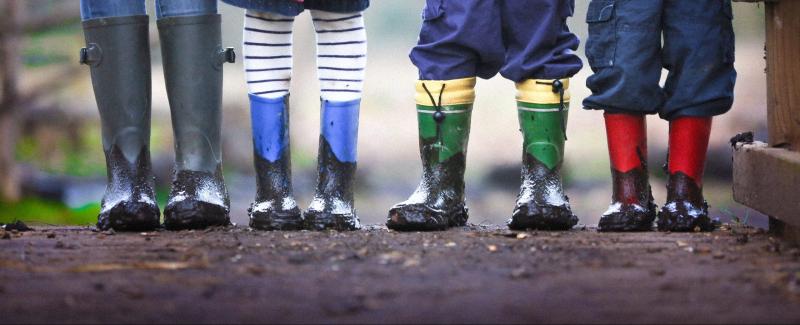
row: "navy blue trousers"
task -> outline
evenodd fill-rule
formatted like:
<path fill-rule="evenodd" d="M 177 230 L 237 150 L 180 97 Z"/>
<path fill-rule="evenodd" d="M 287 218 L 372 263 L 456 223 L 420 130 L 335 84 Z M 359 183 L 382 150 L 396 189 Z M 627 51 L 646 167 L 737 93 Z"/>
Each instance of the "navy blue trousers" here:
<path fill-rule="evenodd" d="M 516 82 L 528 79 L 554 79 L 570 77 L 582 69 L 582 61 L 574 53 L 579 44 L 578 38 L 569 31 L 565 21 L 574 13 L 574 0 L 427 0 L 418 45 L 411 51 L 410 58 L 419 70 L 420 80 L 447 80 L 478 76 L 487 79 L 500 72 L 502 76 Z"/>
<path fill-rule="evenodd" d="M 708 117 L 725 113 L 731 108 L 736 77 L 734 66 L 734 35 L 732 27 L 732 10 L 730 0 L 591 0 L 588 12 L 589 36 L 586 46 L 586 54 L 594 74 L 586 81 L 593 94 L 582 102 L 586 109 L 597 109 L 612 113 L 653 114 L 658 113 L 661 118 L 669 120 L 685 116 Z M 670 72 L 663 87 L 659 83 L 663 67 Z"/>

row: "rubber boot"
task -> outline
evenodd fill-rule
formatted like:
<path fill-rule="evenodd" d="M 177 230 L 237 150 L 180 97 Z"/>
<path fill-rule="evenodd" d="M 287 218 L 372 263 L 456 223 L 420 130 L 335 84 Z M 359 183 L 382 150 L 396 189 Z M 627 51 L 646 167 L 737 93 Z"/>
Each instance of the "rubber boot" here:
<path fill-rule="evenodd" d="M 607 113 L 604 115 L 606 127 L 613 185 L 612 202 L 607 210 L 602 216 L 599 223 L 599 230 L 606 232 L 647 231 L 652 230 L 656 215 L 657 207 L 654 202 L 648 178 L 646 120 L 644 115 L 618 114 L 611 114 Z"/>
<path fill-rule="evenodd" d="M 698 231 L 711 231 L 716 227 L 716 223 L 709 218 L 708 205 L 702 194 L 702 181 L 712 121 L 711 117 L 683 117 L 670 122 L 670 136 L 669 145 L 667 199 L 666 203 L 659 212 L 657 224 L 659 231 L 685 232 Z"/>
<path fill-rule="evenodd" d="M 448 81 L 419 81 L 416 88 L 417 92 L 416 98 L 418 117 L 420 152 L 422 160 L 423 172 L 419 186 L 407 200 L 392 207 L 388 214 L 387 228 L 400 231 L 432 231 L 467 225 L 468 209 L 465 204 L 464 184 L 465 161 L 469 135 L 472 109 L 475 96 L 474 89 L 476 78 L 468 78 Z"/>
<path fill-rule="evenodd" d="M 314 197 L 304 214 L 306 229 L 319 231 L 324 230 L 331 230 L 344 231 L 361 229 L 361 225 L 354 206 L 354 185 L 357 162 L 357 143 L 360 100 L 344 102 L 321 101 L 321 132 L 319 144 L 318 165 L 318 178 Z"/>
<path fill-rule="evenodd" d="M 251 228 L 263 230 L 301 230 L 304 226 L 304 220 L 292 192 L 290 151 L 289 140 L 289 95 L 275 99 L 262 98 L 251 94 L 250 98 L 255 162 L 257 191 L 255 201 L 249 209 L 250 223 Z"/>
<path fill-rule="evenodd" d="M 229 197 L 222 175 L 221 152 L 220 144 L 221 128 L 222 64 L 236 60 L 232 50 L 221 48 L 221 34 L 220 15 L 211 15 L 168 17 L 158 20 L 168 98 L 170 106 L 175 143 L 176 161 L 174 168 L 172 186 L 165 212 L 165 227 L 172 230 L 191 229 L 229 225 Z"/>
<path fill-rule="evenodd" d="M 108 181 L 99 216 L 97 225 L 101 230 L 113 229 L 121 231 L 147 231 L 159 227 L 159 210 L 155 200 L 154 183 L 149 150 L 151 110 L 151 78 L 148 27 L 148 16 L 135 16 L 95 19 L 83 22 L 87 47 L 81 50 L 81 63 L 90 66 L 92 82 L 101 120 L 103 147 L 106 159 Z"/>
<path fill-rule="evenodd" d="M 515 230 L 535 229 L 540 230 L 568 230 L 578 223 L 578 218 L 572 213 L 568 198 L 564 192 L 560 171 L 563 161 L 569 100 L 568 88 L 569 80 L 532 80 L 517 84 L 518 114 L 524 141 L 522 176 L 522 184 L 512 216 L 508 223 L 509 228 Z"/>

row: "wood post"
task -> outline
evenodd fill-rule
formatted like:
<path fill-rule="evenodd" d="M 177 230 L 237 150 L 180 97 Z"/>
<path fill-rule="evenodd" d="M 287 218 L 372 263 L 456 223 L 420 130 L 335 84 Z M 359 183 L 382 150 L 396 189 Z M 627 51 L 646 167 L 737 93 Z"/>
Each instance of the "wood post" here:
<path fill-rule="evenodd" d="M 784 148 L 794 151 L 800 151 L 800 1 L 794 0 L 784 0 L 782 1 L 766 3 L 766 41 L 768 113 L 769 142 L 770 146 Z"/>

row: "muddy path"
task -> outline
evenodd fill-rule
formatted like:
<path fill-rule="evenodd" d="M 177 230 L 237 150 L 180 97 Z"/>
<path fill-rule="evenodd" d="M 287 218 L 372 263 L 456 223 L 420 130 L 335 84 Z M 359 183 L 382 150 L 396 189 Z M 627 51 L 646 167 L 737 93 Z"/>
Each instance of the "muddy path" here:
<path fill-rule="evenodd" d="M 800 314 L 800 252 L 754 229 L 725 229 L 709 234 L 602 234 L 590 229 L 560 233 L 542 232 L 512 233 L 502 228 L 473 226 L 440 233 L 397 233 L 378 228 L 353 233 L 253 232 L 241 227 L 198 232 L 104 233 L 78 228 L 39 228 L 32 232 L 0 234 L 0 261 L 0 323 L 37 322 L 342 322 L 625 322 L 696 323 L 799 322 Z"/>

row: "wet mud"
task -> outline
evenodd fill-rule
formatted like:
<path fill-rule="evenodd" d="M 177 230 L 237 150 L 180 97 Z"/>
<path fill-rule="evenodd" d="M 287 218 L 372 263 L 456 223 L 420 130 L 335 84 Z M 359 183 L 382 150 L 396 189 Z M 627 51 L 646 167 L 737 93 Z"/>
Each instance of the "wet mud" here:
<path fill-rule="evenodd" d="M 387 226 L 391 229 L 402 231 L 426 231 L 441 230 L 465 225 L 468 219 L 468 209 L 465 204 L 464 189 L 465 153 L 459 152 L 440 163 L 436 162 L 435 139 L 430 141 L 420 139 L 422 145 L 423 175 L 419 186 L 407 201 L 398 204 L 391 208 L 388 214 Z"/>
<path fill-rule="evenodd" d="M 717 225 L 718 221 L 710 219 L 708 212 L 708 205 L 703 196 L 701 187 L 689 176 L 681 172 L 677 172 L 671 175 L 670 173 L 667 188 L 667 200 L 665 204 L 659 212 L 657 224 L 660 231 L 686 232 L 697 231 L 712 231 Z"/>
<path fill-rule="evenodd" d="M 578 217 L 573 214 L 569 205 L 568 198 L 564 192 L 560 172 L 560 166 L 550 169 L 530 154 L 524 153 L 523 157 L 522 180 L 521 190 L 511 218 L 508 222 L 508 228 L 515 230 L 524 230 L 528 229 L 543 230 L 569 230 L 578 223 Z"/>
<path fill-rule="evenodd" d="M 361 225 L 354 204 L 354 191 L 355 173 L 357 167 L 356 163 L 345 162 L 339 161 L 333 152 L 330 145 L 324 136 L 320 136 L 318 163 L 318 178 L 314 197 L 308 208 L 303 214 L 305 221 L 305 228 L 311 230 L 337 230 L 342 231 L 360 229 Z"/>
<path fill-rule="evenodd" d="M 612 178 L 613 186 L 612 203 L 608 210 L 601 218 L 599 222 L 599 229 L 604 232 L 651 231 L 656 217 L 657 209 L 652 193 L 648 178 L 648 171 L 644 162 L 641 166 L 624 173 L 612 168 Z"/>
<path fill-rule="evenodd" d="M 113 145 L 106 153 L 106 159 L 108 183 L 105 194 L 101 203 L 102 210 L 98 217 L 97 227 L 104 230 L 113 229 L 119 231 L 146 231 L 155 229 L 160 226 L 160 212 L 156 203 L 154 187 L 154 178 L 151 167 L 148 147 L 142 147 L 133 162 L 128 161 L 119 146 Z"/>
<path fill-rule="evenodd" d="M 263 230 L 302 230 L 305 224 L 300 210 L 293 195 L 291 177 L 291 161 L 289 148 L 284 148 L 281 158 L 274 162 L 261 158 L 258 153 L 254 153 L 255 161 L 257 190 L 255 201 L 248 210 L 250 218 L 250 226 L 256 229 Z"/>
<path fill-rule="evenodd" d="M 101 232 L 78 228 L 47 228 L 34 225 L 34 232 L 7 232 L 8 239 L 0 239 L 0 323 L 452 323 L 800 323 L 800 251 L 759 230 L 727 227 L 710 233 L 599 233 L 592 229 L 561 232 L 513 232 L 502 226 L 465 226 L 442 232 L 403 233 L 372 226 L 357 232 L 277 232 L 250 231 L 243 227 L 211 228 L 204 231 L 162 231 L 141 233 Z"/>
<path fill-rule="evenodd" d="M 199 229 L 215 226 L 226 226 L 230 224 L 229 211 L 230 202 L 222 175 L 221 166 L 218 166 L 215 173 L 197 171 L 179 170 L 174 172 L 172 188 L 170 194 L 169 199 L 164 211 L 164 227 L 170 230 Z"/>

